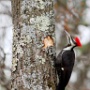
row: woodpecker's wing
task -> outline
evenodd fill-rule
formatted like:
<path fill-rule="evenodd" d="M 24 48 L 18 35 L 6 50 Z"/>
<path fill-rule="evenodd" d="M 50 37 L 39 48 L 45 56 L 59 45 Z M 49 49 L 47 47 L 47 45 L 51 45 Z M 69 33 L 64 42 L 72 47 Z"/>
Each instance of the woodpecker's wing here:
<path fill-rule="evenodd" d="M 56 61 L 55 65 L 58 76 L 57 78 L 59 79 L 59 83 L 58 81 L 56 90 L 64 90 L 65 87 L 62 87 L 60 81 L 61 83 L 61 77 L 62 73 L 61 72 L 62 63 L 62 59 L 63 49 L 58 55 L 56 59 Z"/>
<path fill-rule="evenodd" d="M 57 57 L 56 64 L 60 64 L 62 61 L 62 59 L 63 49 L 58 55 Z"/>
<path fill-rule="evenodd" d="M 73 50 L 68 50 L 70 51 L 62 51 L 57 57 L 57 62 L 58 62 L 60 63 L 56 64 L 58 66 L 56 66 L 58 77 L 59 75 L 59 80 L 60 80 L 57 88 L 59 88 L 56 90 L 64 90 L 70 78 L 72 71 L 75 59 L 75 55 Z"/>
<path fill-rule="evenodd" d="M 61 69 L 62 63 L 62 59 L 63 49 L 58 55 L 55 62 L 55 66 L 59 79 L 61 75 Z"/>
<path fill-rule="evenodd" d="M 67 83 L 68 84 L 72 71 L 74 65 L 75 57 L 74 51 L 73 50 L 71 51 L 65 51 L 62 56 L 62 67 L 65 69 L 61 70 L 61 78 L 60 76 L 61 80 L 60 78 L 60 83 L 62 87 L 66 87 Z"/>

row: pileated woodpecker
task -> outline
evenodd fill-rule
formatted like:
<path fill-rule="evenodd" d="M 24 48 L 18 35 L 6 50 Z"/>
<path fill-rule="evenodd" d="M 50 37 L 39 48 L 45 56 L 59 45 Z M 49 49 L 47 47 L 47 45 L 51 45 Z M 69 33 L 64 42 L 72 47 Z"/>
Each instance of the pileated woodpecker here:
<path fill-rule="evenodd" d="M 65 90 L 65 88 L 69 81 L 72 71 L 74 64 L 75 58 L 75 54 L 73 49 L 76 47 L 81 46 L 82 46 L 80 41 L 78 37 L 75 37 L 75 39 L 72 38 L 68 32 L 66 32 L 68 36 L 69 42 L 70 43 L 66 45 L 63 49 L 62 51 L 61 49 L 61 51 L 58 55 L 56 59 L 55 65 L 59 80 L 59 82 L 57 86 L 57 89 L 55 90 Z"/>

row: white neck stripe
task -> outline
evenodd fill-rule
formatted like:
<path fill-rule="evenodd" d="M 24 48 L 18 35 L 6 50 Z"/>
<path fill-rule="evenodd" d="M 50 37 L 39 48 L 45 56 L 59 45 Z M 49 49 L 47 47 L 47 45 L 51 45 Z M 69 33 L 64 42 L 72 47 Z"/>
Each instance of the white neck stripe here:
<path fill-rule="evenodd" d="M 72 46 L 70 46 L 63 49 L 64 50 L 70 50 L 74 47 Z"/>

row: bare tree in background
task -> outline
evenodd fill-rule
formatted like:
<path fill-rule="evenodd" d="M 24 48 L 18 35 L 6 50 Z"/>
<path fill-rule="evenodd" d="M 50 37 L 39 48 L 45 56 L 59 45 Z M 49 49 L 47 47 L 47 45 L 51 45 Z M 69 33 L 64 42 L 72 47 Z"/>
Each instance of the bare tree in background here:
<path fill-rule="evenodd" d="M 53 15 L 54 17 L 53 10 L 53 0 L 12 0 L 12 6 L 13 20 L 14 28 L 13 35 L 14 33 L 13 40 L 13 51 L 12 72 L 12 90 L 55 90 L 56 86 L 56 78 L 54 66 L 53 56 L 55 52 L 54 49 L 54 28 Z"/>
<path fill-rule="evenodd" d="M 12 44 L 12 37 L 11 33 L 12 29 L 11 31 L 12 24 L 11 19 L 12 19 L 11 15 L 12 16 L 11 14 L 10 3 L 11 5 L 10 1 L 6 0 L 8 1 L 0 0 L 0 90 L 10 90 L 10 76 L 11 68 L 10 70 L 11 66 L 11 63 L 10 65 L 11 61 L 12 49 L 11 50 Z M 9 31 L 9 35 L 8 37 L 8 33 Z M 7 63 L 8 62 L 10 63 Z"/>

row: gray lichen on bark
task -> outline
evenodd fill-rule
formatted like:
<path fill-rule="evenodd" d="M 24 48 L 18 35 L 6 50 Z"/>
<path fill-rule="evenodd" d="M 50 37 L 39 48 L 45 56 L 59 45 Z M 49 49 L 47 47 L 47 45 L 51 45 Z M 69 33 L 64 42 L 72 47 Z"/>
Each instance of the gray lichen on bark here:
<path fill-rule="evenodd" d="M 53 62 L 52 58 L 44 52 L 46 51 L 42 49 L 43 45 L 43 41 L 46 36 L 51 36 L 54 40 L 54 22 L 53 5 L 53 1 L 51 0 L 12 0 L 13 19 L 14 23 L 13 47 L 13 51 L 12 72 L 13 70 L 12 77 L 12 90 L 55 90 L 56 85 L 55 80 L 56 80 L 55 75 L 55 71 L 54 66 L 50 63 Z"/>

